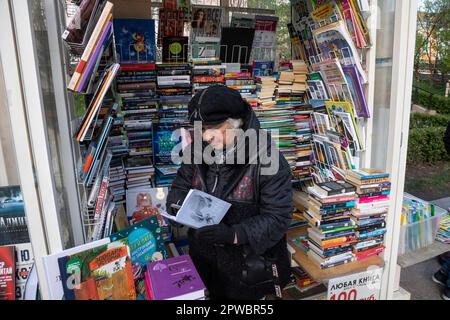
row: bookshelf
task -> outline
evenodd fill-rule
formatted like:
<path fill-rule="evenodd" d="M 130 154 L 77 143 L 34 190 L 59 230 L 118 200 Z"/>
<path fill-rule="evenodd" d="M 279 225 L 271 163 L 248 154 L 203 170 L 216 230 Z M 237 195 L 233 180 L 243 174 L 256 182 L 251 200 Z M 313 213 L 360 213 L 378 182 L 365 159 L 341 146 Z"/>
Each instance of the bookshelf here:
<path fill-rule="evenodd" d="M 291 246 L 297 251 L 293 256 L 294 261 L 298 264 L 317 282 L 326 284 L 331 279 L 342 277 L 348 275 L 365 271 L 370 267 L 383 267 L 385 264 L 383 259 L 379 256 L 374 256 L 365 260 L 352 262 L 347 264 L 328 269 L 321 269 L 311 261 L 307 254 L 296 248 L 291 242 Z M 288 231 L 288 239 L 292 238 L 299 234 L 305 233 L 305 227 L 300 227 Z"/>

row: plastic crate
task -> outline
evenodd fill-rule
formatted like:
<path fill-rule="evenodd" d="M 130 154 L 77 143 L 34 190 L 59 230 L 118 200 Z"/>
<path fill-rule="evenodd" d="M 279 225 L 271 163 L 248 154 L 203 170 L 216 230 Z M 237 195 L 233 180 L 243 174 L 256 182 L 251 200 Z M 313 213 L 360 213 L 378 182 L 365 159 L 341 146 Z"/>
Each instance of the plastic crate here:
<path fill-rule="evenodd" d="M 404 254 L 415 251 L 419 249 L 424 248 L 434 243 L 439 227 L 440 220 L 443 215 L 447 214 L 447 211 L 439 207 L 435 206 L 435 216 L 431 217 L 428 219 L 413 223 L 405 225 L 401 227 L 399 245 L 399 249 L 398 254 Z"/>

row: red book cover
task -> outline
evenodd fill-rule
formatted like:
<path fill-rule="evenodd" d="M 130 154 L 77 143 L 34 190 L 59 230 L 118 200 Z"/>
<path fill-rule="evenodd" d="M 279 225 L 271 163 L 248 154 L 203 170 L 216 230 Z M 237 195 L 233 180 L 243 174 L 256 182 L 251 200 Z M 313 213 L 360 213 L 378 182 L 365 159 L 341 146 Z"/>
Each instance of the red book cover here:
<path fill-rule="evenodd" d="M 383 246 L 379 246 L 381 247 L 378 247 L 371 249 L 355 254 L 358 261 L 364 260 L 376 255 L 380 254 L 384 251 L 385 247 Z"/>
<path fill-rule="evenodd" d="M 380 196 L 366 197 L 360 197 L 358 202 L 361 203 L 370 203 L 378 201 L 388 200 L 389 199 L 389 195 L 378 195 Z"/>
<path fill-rule="evenodd" d="M 120 67 L 120 71 L 126 72 L 129 71 L 151 71 L 156 70 L 156 65 L 153 63 L 149 63 L 145 64 L 122 64 Z"/>
<path fill-rule="evenodd" d="M 14 246 L 4 246 L 0 248 L 0 300 L 15 300 L 15 269 L 15 250 Z"/>

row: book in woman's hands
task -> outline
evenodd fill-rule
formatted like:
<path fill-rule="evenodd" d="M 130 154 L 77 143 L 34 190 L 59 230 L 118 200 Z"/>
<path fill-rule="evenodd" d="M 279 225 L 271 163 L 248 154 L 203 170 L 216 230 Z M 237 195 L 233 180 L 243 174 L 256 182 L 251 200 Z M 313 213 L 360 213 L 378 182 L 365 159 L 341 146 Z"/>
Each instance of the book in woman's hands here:
<path fill-rule="evenodd" d="M 196 229 L 207 226 L 219 224 L 231 206 L 231 204 L 213 196 L 198 190 L 191 189 L 185 199 L 176 216 L 173 216 L 165 212 L 161 212 L 162 215 L 176 222 L 190 227 Z"/>

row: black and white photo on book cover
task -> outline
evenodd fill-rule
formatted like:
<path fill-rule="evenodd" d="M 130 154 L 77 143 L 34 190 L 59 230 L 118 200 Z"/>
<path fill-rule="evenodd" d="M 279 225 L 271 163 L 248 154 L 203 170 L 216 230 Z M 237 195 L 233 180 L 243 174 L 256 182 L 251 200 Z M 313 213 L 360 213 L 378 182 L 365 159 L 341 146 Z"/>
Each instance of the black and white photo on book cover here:
<path fill-rule="evenodd" d="M 216 225 L 220 223 L 231 206 L 231 204 L 227 202 L 201 191 L 192 189 L 191 188 L 176 216 L 172 216 L 165 212 L 162 212 L 163 215 L 172 220 L 195 229 L 201 228 L 207 226 Z"/>

